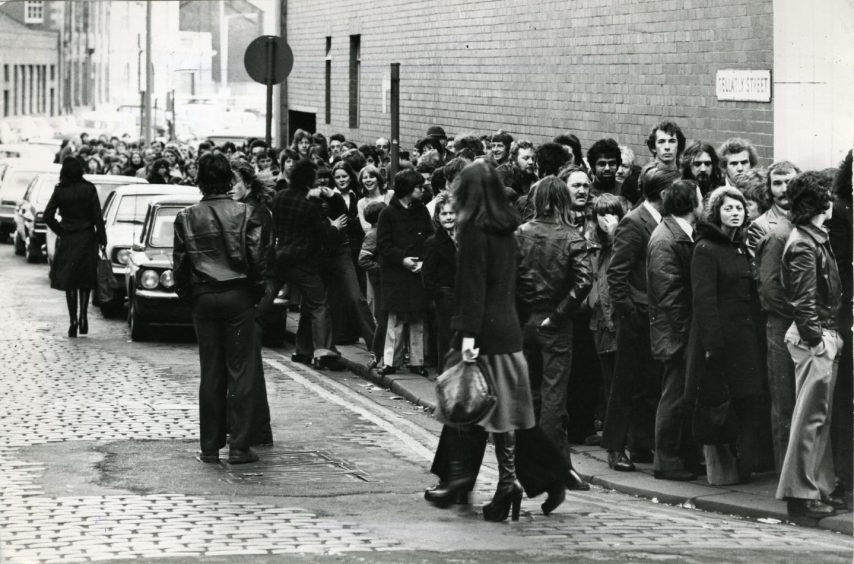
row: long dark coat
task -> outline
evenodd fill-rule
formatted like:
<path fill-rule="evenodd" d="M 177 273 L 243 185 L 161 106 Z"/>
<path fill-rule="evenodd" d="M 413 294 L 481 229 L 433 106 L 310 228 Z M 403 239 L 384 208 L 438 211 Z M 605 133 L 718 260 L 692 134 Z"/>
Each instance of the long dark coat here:
<path fill-rule="evenodd" d="M 392 312 L 421 312 L 426 310 L 428 305 L 426 293 L 421 282 L 420 274 L 412 272 L 401 265 L 405 257 L 416 257 L 423 260 L 425 240 L 433 233 L 433 225 L 426 207 L 419 202 L 414 202 L 406 209 L 395 196 L 380 215 L 377 228 L 377 250 L 380 260 L 380 267 L 382 306 L 384 310 Z"/>
<path fill-rule="evenodd" d="M 750 263 L 751 259 L 743 239 L 732 241 L 719 228 L 702 222 L 697 228 L 691 267 L 693 314 L 688 346 L 686 396 L 695 399 L 698 384 L 703 383 L 703 401 L 714 404 L 727 389 L 732 398 L 760 397 L 762 390 L 762 375 L 757 328 L 759 320 L 759 305 Z M 706 360 L 706 351 L 712 351 L 716 357 L 711 362 Z"/>

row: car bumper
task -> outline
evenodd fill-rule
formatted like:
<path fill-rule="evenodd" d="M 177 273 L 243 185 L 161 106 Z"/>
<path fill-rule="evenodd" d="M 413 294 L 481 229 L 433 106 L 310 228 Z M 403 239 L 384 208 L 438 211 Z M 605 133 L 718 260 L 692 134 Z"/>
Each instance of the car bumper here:
<path fill-rule="evenodd" d="M 182 326 L 192 326 L 191 308 L 187 303 L 179 299 L 177 294 L 172 292 L 153 291 L 137 289 L 134 296 L 135 306 L 146 324 Z"/>

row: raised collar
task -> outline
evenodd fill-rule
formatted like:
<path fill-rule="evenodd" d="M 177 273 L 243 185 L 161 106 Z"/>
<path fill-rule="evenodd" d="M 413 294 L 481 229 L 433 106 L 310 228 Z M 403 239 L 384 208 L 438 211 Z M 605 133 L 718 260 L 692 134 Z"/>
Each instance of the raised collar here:
<path fill-rule="evenodd" d="M 820 228 L 811 223 L 808 223 L 803 225 L 798 225 L 797 228 L 807 234 L 813 239 L 820 245 L 822 245 L 826 243 L 828 239 L 828 233 L 822 228 Z"/>

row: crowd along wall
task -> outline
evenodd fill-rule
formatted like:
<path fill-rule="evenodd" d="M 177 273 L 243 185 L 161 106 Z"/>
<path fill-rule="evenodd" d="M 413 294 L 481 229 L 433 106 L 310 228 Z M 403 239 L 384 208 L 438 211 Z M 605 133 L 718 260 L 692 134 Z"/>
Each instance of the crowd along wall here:
<path fill-rule="evenodd" d="M 515 137 L 543 142 L 564 131 L 576 132 L 585 148 L 598 138 L 609 136 L 633 147 L 641 163 L 648 154 L 644 141 L 651 127 L 664 117 L 678 122 L 689 138 L 718 143 L 733 135 L 751 139 L 767 165 L 773 154 L 773 104 L 769 102 L 719 101 L 715 93 L 716 72 L 722 69 L 773 70 L 772 0 L 444 0 L 436 3 L 393 0 L 318 2 L 311 0 L 287 0 L 287 36 L 296 61 L 288 82 L 288 108 L 317 115 L 317 130 L 327 135 L 338 132 L 361 143 L 389 135 L 390 118 L 383 100 L 387 93 L 390 62 L 400 62 L 401 145 L 408 149 L 432 124 L 442 125 L 449 134 L 470 131 L 478 134 L 504 128 Z M 358 127 L 350 128 L 351 36 L 359 35 L 359 90 Z M 326 62 L 330 68 L 330 123 L 326 123 Z"/>

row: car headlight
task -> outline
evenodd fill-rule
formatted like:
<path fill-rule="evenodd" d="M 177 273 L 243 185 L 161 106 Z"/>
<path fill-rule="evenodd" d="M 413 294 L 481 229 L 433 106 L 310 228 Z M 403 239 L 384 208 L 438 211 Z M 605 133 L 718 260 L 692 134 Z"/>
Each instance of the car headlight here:
<path fill-rule="evenodd" d="M 115 253 L 115 262 L 119 264 L 126 265 L 129 261 L 130 253 L 131 253 L 130 249 L 122 248 L 124 249 L 118 249 Z"/>
<path fill-rule="evenodd" d="M 140 285 L 145 289 L 154 289 L 158 286 L 160 278 L 159 274 L 153 270 L 146 270 L 141 273 L 140 278 Z"/>
<path fill-rule="evenodd" d="M 174 285 L 174 278 L 172 270 L 165 270 L 160 276 L 159 280 L 161 285 L 165 288 L 172 288 Z"/>

